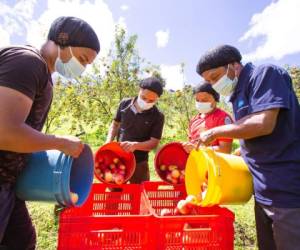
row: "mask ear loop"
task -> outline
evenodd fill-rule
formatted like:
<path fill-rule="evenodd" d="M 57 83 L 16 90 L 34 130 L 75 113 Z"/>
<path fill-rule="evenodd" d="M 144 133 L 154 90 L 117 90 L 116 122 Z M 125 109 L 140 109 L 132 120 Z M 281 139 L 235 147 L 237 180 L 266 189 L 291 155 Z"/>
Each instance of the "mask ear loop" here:
<path fill-rule="evenodd" d="M 58 44 L 58 55 L 57 56 L 60 60 L 60 54 L 61 50 L 60 52 L 60 46 Z"/>
<path fill-rule="evenodd" d="M 74 56 L 72 52 L 71 46 L 69 46 L 71 55 L 73 58 Z"/>

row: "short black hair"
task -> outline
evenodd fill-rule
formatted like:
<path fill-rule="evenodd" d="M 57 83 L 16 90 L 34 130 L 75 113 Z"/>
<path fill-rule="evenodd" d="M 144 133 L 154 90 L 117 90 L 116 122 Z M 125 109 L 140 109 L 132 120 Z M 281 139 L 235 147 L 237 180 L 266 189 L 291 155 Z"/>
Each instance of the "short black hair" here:
<path fill-rule="evenodd" d="M 217 103 L 218 101 L 219 103 L 220 97 L 219 93 L 215 91 L 210 83 L 206 82 L 202 82 L 198 84 L 193 88 L 193 93 L 194 95 L 201 92 L 205 92 L 212 95 Z"/>
<path fill-rule="evenodd" d="M 92 27 L 88 23 L 81 19 L 76 17 L 67 16 L 63 16 L 56 19 L 52 24 L 49 31 L 48 35 L 48 39 L 54 42 L 58 45 L 62 47 L 69 47 L 67 46 L 89 48 L 99 53 L 100 49 L 100 43 L 96 34 Z"/>
<path fill-rule="evenodd" d="M 163 92 L 163 85 L 159 79 L 155 77 L 150 77 L 141 81 L 139 85 L 141 89 L 146 89 L 150 90 L 154 92 L 159 96 L 161 96 Z"/>
<path fill-rule="evenodd" d="M 200 76 L 204 71 L 226 65 L 236 62 L 240 63 L 242 58 L 242 56 L 238 49 L 230 45 L 221 45 L 209 51 L 208 51 L 203 55 L 201 57 L 198 63 L 196 69 L 196 71 Z"/>

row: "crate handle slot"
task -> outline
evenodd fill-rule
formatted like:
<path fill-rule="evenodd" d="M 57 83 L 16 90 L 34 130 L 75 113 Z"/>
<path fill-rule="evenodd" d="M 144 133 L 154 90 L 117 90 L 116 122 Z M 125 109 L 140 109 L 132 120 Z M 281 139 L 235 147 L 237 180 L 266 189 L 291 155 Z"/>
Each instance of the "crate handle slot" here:
<path fill-rule="evenodd" d="M 212 231 L 212 229 L 210 228 L 184 228 L 183 231 L 186 232 L 191 232 L 206 231 Z"/>
<path fill-rule="evenodd" d="M 90 232 L 95 233 L 113 233 L 118 232 L 119 233 L 123 233 L 123 229 L 106 229 L 104 230 L 93 230 Z"/>
<path fill-rule="evenodd" d="M 159 185 L 157 189 L 158 190 L 174 190 L 174 186 L 166 184 L 167 185 Z"/>
<path fill-rule="evenodd" d="M 105 192 L 108 193 L 112 193 L 121 192 L 119 193 L 123 192 L 123 188 L 121 187 L 106 187 Z"/>

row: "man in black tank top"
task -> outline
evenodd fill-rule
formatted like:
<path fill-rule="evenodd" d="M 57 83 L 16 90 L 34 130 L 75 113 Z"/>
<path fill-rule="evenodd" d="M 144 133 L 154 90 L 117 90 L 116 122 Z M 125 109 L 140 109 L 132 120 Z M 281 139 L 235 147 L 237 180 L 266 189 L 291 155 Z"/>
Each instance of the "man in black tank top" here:
<path fill-rule="evenodd" d="M 9 249 L 35 249 L 36 240 L 35 232 L 24 201 L 18 199 L 13 190 L 17 178 L 26 166 L 27 160 L 30 153 L 52 149 L 59 150 L 74 157 L 78 157 L 83 149 L 83 145 L 77 137 L 46 135 L 41 132 L 51 105 L 53 90 L 51 74 L 56 71 L 65 77 L 72 79 L 81 75 L 86 65 L 92 63 L 100 50 L 100 45 L 96 34 L 89 24 L 82 20 L 74 17 L 60 17 L 52 23 L 47 40 L 40 50 L 27 46 L 17 46 L 0 48 L 0 247 L 5 246 Z"/>

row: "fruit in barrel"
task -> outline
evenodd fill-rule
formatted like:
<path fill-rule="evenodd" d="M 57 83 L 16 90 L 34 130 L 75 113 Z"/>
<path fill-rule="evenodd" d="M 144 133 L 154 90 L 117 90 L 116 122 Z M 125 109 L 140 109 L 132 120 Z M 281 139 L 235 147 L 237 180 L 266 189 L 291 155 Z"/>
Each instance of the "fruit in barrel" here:
<path fill-rule="evenodd" d="M 119 169 L 122 170 L 126 170 L 126 166 L 124 164 L 120 164 L 122 165 L 119 165 Z"/>
<path fill-rule="evenodd" d="M 178 168 L 176 165 L 169 165 L 168 168 L 169 171 L 172 171 Z"/>
<path fill-rule="evenodd" d="M 178 179 L 176 178 L 171 178 L 172 185 L 173 184 L 178 184 Z"/>
<path fill-rule="evenodd" d="M 166 171 L 167 170 L 167 166 L 163 164 L 160 166 L 160 170 L 162 171 Z"/>
<path fill-rule="evenodd" d="M 111 169 L 115 169 L 116 167 L 117 166 L 113 163 L 109 165 L 110 170 Z"/>
<path fill-rule="evenodd" d="M 104 178 L 105 182 L 112 182 L 113 180 L 113 176 L 111 172 L 110 171 L 106 171 L 104 174 Z"/>
<path fill-rule="evenodd" d="M 114 178 L 115 183 L 118 185 L 120 185 L 124 183 L 124 176 L 120 175 L 121 174 L 116 174 Z"/>
<path fill-rule="evenodd" d="M 119 158 L 115 157 L 113 160 L 113 162 L 114 164 L 118 164 L 120 160 Z"/>
<path fill-rule="evenodd" d="M 180 177 L 180 171 L 177 169 L 173 169 L 175 170 L 172 170 L 171 174 L 172 178 L 176 178 L 176 179 Z"/>
<path fill-rule="evenodd" d="M 78 201 L 79 197 L 77 193 L 71 192 L 70 193 L 71 202 L 74 204 L 76 204 Z"/>

